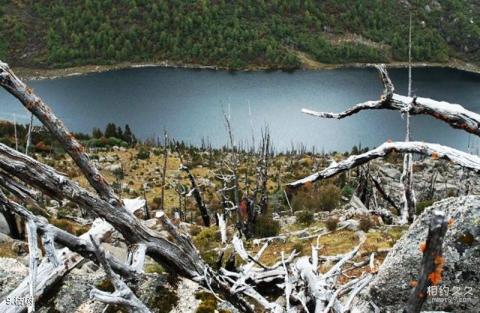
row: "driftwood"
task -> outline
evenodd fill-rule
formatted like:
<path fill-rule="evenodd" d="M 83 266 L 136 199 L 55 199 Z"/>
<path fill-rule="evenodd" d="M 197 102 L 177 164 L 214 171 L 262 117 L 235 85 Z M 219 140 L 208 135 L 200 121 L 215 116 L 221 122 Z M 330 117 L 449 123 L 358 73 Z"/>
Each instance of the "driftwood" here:
<path fill-rule="evenodd" d="M 336 175 L 340 173 L 362 165 L 374 159 L 383 157 L 393 152 L 419 154 L 431 157 L 435 159 L 444 159 L 460 165 L 476 172 L 480 172 L 480 157 L 463 152 L 450 147 L 437 144 L 412 141 L 410 142 L 387 142 L 374 149 L 362 154 L 350 156 L 350 157 L 337 163 L 332 164 L 323 170 L 315 173 L 309 176 L 286 185 L 292 188 L 297 188 L 302 186 L 306 183 L 325 179 Z"/>
<path fill-rule="evenodd" d="M 443 242 L 447 229 L 447 221 L 444 213 L 440 211 L 434 211 L 431 220 L 425 245 L 422 249 L 423 253 L 419 277 L 406 305 L 403 312 L 406 313 L 419 313 L 427 296 L 427 291 L 429 286 L 436 285 L 441 279 L 444 260 L 442 256 L 442 248 Z"/>

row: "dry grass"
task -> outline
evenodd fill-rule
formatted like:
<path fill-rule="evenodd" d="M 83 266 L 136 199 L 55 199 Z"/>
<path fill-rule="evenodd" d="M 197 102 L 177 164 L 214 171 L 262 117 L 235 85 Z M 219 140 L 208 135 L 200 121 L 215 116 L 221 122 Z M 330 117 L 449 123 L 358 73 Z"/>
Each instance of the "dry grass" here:
<path fill-rule="evenodd" d="M 11 243 L 5 242 L 7 243 L 0 243 L 0 257 L 11 258 L 13 258 L 17 256 L 15 252 L 12 249 L 12 243 L 10 242 Z"/>

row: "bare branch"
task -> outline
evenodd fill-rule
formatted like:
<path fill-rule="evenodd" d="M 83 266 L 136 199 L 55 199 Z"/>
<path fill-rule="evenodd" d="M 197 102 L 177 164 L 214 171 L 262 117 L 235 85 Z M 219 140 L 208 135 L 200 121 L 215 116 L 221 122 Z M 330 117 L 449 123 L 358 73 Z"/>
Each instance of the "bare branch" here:
<path fill-rule="evenodd" d="M 29 220 L 25 223 L 27 224 L 28 234 L 29 259 L 29 276 L 30 284 L 29 282 L 30 292 L 30 302 L 28 308 L 28 312 L 35 312 L 35 296 L 37 273 L 37 263 L 39 258 L 39 254 L 37 242 L 37 229 L 36 224 L 31 220 Z"/>
<path fill-rule="evenodd" d="M 113 272 L 109 264 L 106 260 L 106 255 L 108 255 L 99 245 L 91 235 L 90 240 L 94 248 L 96 257 L 98 261 L 104 269 L 107 276 L 113 284 L 115 291 L 111 293 L 106 292 L 93 288 L 90 293 L 90 297 L 92 298 L 108 304 L 116 304 L 126 308 L 128 312 L 135 313 L 150 313 L 150 311 L 135 295 L 131 290 L 121 279 L 117 274 Z"/>
<path fill-rule="evenodd" d="M 480 157 L 463 152 L 450 147 L 437 144 L 412 141 L 410 142 L 387 142 L 374 149 L 362 154 L 350 156 L 349 158 L 331 165 L 323 170 L 315 173 L 309 176 L 286 185 L 292 188 L 296 188 L 302 186 L 308 182 L 313 182 L 331 177 L 348 170 L 364 164 L 374 159 L 383 157 L 393 152 L 419 154 L 429 156 L 436 159 L 444 159 L 460 165 L 476 172 L 480 172 Z"/>
<path fill-rule="evenodd" d="M 0 61 L 0 85 L 7 91 L 15 97 L 34 115 L 44 124 L 62 145 L 67 153 L 69 154 L 79 167 L 93 188 L 95 189 L 102 199 L 108 201 L 114 205 L 120 205 L 119 200 L 112 189 L 101 174 L 90 161 L 82 146 L 73 136 L 63 123 L 41 99 L 25 84 L 13 73 L 7 64 Z"/>
<path fill-rule="evenodd" d="M 403 112 L 407 112 L 411 115 L 429 115 L 435 118 L 443 121 L 449 124 L 452 128 L 462 129 L 470 133 L 480 136 L 480 115 L 474 112 L 467 110 L 463 106 L 442 101 L 438 101 L 428 98 L 404 96 L 393 93 L 394 89 L 393 85 L 384 66 L 377 67 L 384 85 L 384 93 L 379 100 L 365 102 L 356 105 L 342 112 L 337 113 L 323 112 L 319 112 L 308 109 L 302 109 L 302 112 L 311 115 L 322 118 L 327 118 L 342 119 L 365 110 L 381 109 L 396 110 Z"/>
<path fill-rule="evenodd" d="M 19 204 L 6 198 L 4 194 L 0 190 L 0 204 L 4 206 L 9 210 L 17 214 L 26 221 L 28 221 L 29 227 L 32 222 L 40 233 L 44 235 L 48 244 L 53 246 L 53 241 L 56 240 L 56 242 L 67 247 L 71 250 L 89 259 L 96 260 L 93 256 L 95 251 L 93 246 L 89 242 L 69 233 L 50 224 L 46 219 L 36 216 L 25 208 Z M 133 277 L 136 271 L 114 257 L 108 257 L 107 260 L 114 270 L 126 277 Z M 58 259 L 52 263 L 56 266 L 58 266 Z M 51 252 L 54 253 L 55 249 Z"/>

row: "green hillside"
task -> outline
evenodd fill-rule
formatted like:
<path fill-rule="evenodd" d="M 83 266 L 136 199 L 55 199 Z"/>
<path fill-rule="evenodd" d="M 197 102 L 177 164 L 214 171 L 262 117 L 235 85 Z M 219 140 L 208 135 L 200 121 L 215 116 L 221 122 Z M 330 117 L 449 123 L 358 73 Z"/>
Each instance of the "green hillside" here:
<path fill-rule="evenodd" d="M 15 66 L 56 68 L 89 64 L 113 64 L 121 62 L 147 62 L 167 60 L 174 62 L 221 66 L 235 69 L 251 67 L 292 68 L 300 66 L 303 58 L 323 63 L 406 61 L 407 51 L 409 4 L 412 8 L 414 25 L 413 42 L 413 61 L 446 62 L 453 58 L 480 64 L 480 1 L 444 0 L 433 1 L 353 0 L 272 0 L 216 1 L 158 0 L 10 0 L 0 0 L 0 57 Z"/>

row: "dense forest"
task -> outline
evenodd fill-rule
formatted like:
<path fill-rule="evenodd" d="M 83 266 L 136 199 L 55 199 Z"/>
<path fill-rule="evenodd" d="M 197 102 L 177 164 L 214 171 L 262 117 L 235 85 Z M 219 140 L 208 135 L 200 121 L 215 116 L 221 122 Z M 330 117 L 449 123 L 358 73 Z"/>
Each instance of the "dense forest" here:
<path fill-rule="evenodd" d="M 151 62 L 167 60 L 172 62 L 222 66 L 233 69 L 263 67 L 288 69 L 300 67 L 303 57 L 324 63 L 375 62 L 404 61 L 407 57 L 409 11 L 413 13 L 413 60 L 418 61 L 445 62 L 452 58 L 476 63 L 480 61 L 480 6 L 476 1 L 447 0 L 443 1 L 426 1 L 366 0 L 362 1 L 312 0 L 235 1 L 129 0 L 80 0 L 64 1 L 28 0 L 18 1 L 0 0 L 0 58 L 15 66 L 34 67 L 63 67 L 90 64 L 112 64 L 122 62 Z"/>

